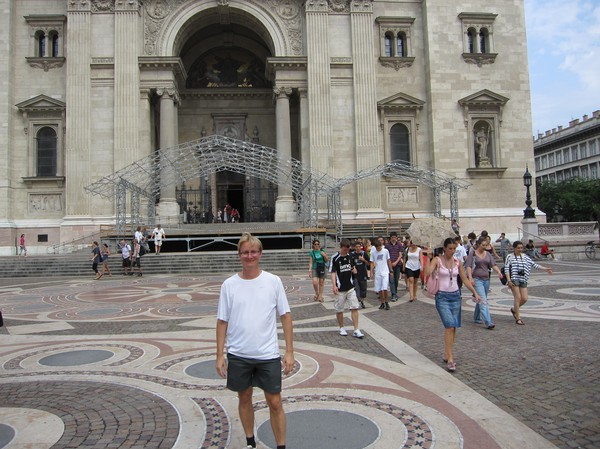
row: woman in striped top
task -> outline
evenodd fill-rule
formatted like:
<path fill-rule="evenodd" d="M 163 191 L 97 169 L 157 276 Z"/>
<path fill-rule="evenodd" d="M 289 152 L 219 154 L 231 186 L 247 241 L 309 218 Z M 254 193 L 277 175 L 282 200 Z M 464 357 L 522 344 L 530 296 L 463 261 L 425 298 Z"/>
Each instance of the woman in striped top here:
<path fill-rule="evenodd" d="M 514 298 L 514 305 L 511 311 L 517 325 L 522 325 L 524 324 L 520 316 L 520 308 L 528 301 L 528 293 L 527 289 L 528 279 L 532 268 L 537 269 L 545 270 L 548 274 L 552 274 L 552 268 L 542 266 L 536 263 L 528 256 L 524 252 L 524 247 L 523 243 L 516 240 L 513 244 L 514 253 L 508 255 L 505 262 L 505 273 Z"/>

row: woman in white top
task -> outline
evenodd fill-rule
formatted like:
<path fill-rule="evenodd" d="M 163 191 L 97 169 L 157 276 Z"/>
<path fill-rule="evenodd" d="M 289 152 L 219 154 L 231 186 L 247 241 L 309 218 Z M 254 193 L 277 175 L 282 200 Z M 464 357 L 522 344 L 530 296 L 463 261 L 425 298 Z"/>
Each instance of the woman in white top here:
<path fill-rule="evenodd" d="M 517 325 L 525 325 L 520 314 L 520 308 L 528 301 L 528 293 L 527 286 L 531 269 L 545 270 L 549 274 L 553 273 L 552 269 L 535 263 L 531 258 L 524 253 L 524 244 L 520 241 L 513 242 L 513 254 L 508 255 L 505 262 L 505 273 L 508 285 L 511 289 L 514 300 L 514 304 L 511 312 Z"/>
<path fill-rule="evenodd" d="M 418 279 L 420 278 L 421 268 L 421 254 L 428 254 L 410 240 L 409 246 L 404 253 L 406 277 L 408 286 L 409 296 L 409 301 L 412 302 L 416 300 L 418 288 Z"/>

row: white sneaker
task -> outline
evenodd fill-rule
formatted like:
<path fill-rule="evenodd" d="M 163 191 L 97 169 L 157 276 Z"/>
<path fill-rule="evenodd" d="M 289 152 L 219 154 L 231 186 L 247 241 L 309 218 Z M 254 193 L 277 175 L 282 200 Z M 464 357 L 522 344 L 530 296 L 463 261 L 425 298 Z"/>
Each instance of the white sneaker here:
<path fill-rule="evenodd" d="M 348 334 L 346 330 L 344 329 L 346 328 L 340 328 L 339 333 L 342 336 L 347 336 Z"/>
<path fill-rule="evenodd" d="M 358 329 L 353 332 L 353 337 L 355 337 L 361 339 L 364 337 L 364 334 Z"/>

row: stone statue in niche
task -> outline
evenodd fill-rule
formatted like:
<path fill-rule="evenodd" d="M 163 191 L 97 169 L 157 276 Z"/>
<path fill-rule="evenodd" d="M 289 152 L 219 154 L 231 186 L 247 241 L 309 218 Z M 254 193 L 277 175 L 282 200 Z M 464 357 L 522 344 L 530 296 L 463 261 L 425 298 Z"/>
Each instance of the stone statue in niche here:
<path fill-rule="evenodd" d="M 490 139 L 490 128 L 483 125 L 475 131 L 475 147 L 476 155 L 477 167 L 482 168 L 488 168 L 492 167 L 490 160 L 488 151 L 489 147 Z"/>

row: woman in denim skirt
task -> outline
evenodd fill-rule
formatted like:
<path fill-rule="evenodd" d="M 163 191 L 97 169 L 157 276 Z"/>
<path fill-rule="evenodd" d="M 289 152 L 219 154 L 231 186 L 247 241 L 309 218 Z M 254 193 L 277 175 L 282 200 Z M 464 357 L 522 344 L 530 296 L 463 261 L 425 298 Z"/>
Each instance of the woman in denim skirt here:
<path fill-rule="evenodd" d="M 461 326 L 461 293 L 457 281 L 458 275 L 462 279 L 463 285 L 469 289 L 475 297 L 476 302 L 481 302 L 481 298 L 467 277 L 462 262 L 454 258 L 454 254 L 456 249 L 456 245 L 453 238 L 448 238 L 444 241 L 443 248 L 443 255 L 435 258 L 431 257 L 429 262 L 425 268 L 425 276 L 437 275 L 439 280 L 439 289 L 435 296 L 435 301 L 436 307 L 445 328 L 444 337 L 444 361 L 447 365 L 447 369 L 451 372 L 456 371 L 456 364 L 453 357 L 453 349 L 456 333 L 456 329 Z M 433 255 L 433 250 L 429 252 Z"/>

